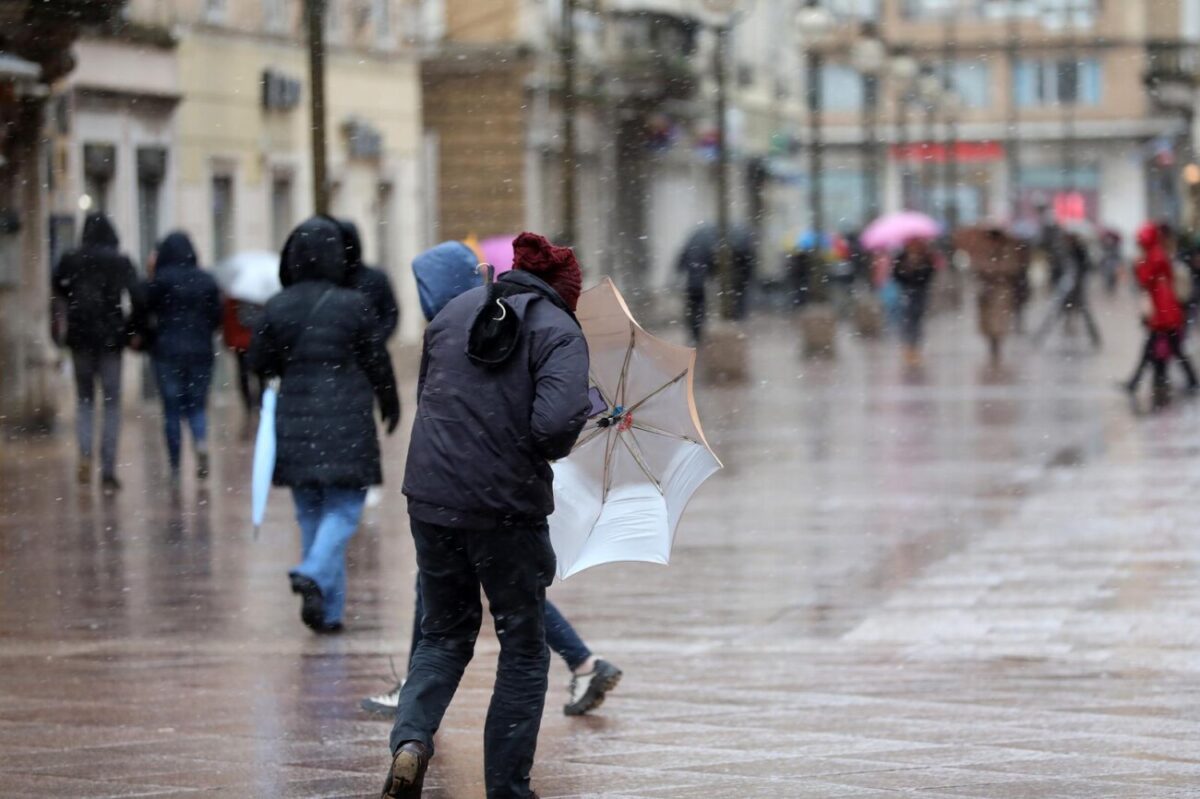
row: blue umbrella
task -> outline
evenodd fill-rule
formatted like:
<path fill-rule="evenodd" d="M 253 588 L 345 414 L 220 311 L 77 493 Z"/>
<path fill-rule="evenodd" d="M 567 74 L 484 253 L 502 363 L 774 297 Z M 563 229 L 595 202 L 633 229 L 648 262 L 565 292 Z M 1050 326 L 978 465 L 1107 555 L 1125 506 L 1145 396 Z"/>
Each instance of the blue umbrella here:
<path fill-rule="evenodd" d="M 278 393 L 278 386 L 273 381 L 264 391 L 261 405 L 260 422 L 256 437 L 252 471 L 252 519 L 255 537 L 257 537 L 264 519 L 269 492 L 272 484 L 276 458 L 276 435 L 275 418 Z"/>

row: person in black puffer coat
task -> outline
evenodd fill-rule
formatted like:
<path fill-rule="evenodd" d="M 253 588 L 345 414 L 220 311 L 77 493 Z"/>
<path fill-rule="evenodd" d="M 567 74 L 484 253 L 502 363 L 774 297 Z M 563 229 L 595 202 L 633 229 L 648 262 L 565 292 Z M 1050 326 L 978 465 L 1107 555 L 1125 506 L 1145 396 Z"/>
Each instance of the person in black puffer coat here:
<path fill-rule="evenodd" d="M 97 379 L 101 384 L 104 407 L 104 420 L 101 447 L 101 476 L 105 492 L 111 492 L 121 488 L 115 473 L 121 414 L 121 358 L 124 347 L 131 344 L 144 320 L 144 296 L 134 266 L 128 257 L 120 252 L 117 234 L 108 217 L 95 211 L 85 218 L 80 247 L 64 254 L 53 275 L 52 285 L 55 298 L 66 306 L 66 345 L 72 352 L 77 393 L 77 433 L 80 456 L 78 479 L 80 483 L 91 483 L 95 392 Z M 131 313 L 127 316 L 123 308 L 125 298 L 129 301 Z"/>
<path fill-rule="evenodd" d="M 345 599 L 345 549 L 358 525 L 368 487 L 383 482 L 373 405 L 377 401 L 389 435 L 400 420 L 400 406 L 392 366 L 376 319 L 359 292 L 345 287 L 346 265 L 342 233 L 334 219 L 316 216 L 304 222 L 292 232 L 281 253 L 280 277 L 285 289 L 267 303 L 247 357 L 252 369 L 267 377 L 282 377 L 276 414 L 277 452 L 273 483 L 292 489 L 302 540 L 303 562 L 289 572 L 293 591 L 303 597 L 301 620 L 316 632 L 340 632 Z"/>
<path fill-rule="evenodd" d="M 214 362 L 213 336 L 220 323 L 222 307 L 217 283 L 209 273 L 199 268 L 192 243 L 184 232 L 172 232 L 156 247 L 154 275 L 146 286 L 147 308 L 155 322 L 152 351 L 156 376 L 164 412 L 164 429 L 173 481 L 178 479 L 182 447 L 181 422 L 185 416 L 191 431 L 196 455 L 198 479 L 208 478 L 208 459 L 206 406 Z"/>
<path fill-rule="evenodd" d="M 450 301 L 427 328 L 420 370 L 417 414 L 408 455 L 404 487 L 416 550 L 423 607 L 422 636 L 402 690 L 390 742 L 394 760 L 382 793 L 386 797 L 419 797 L 435 734 L 473 652 L 481 621 L 480 587 L 486 593 L 501 645 L 495 688 L 484 731 L 486 795 L 492 799 L 525 799 L 534 795 L 528 783 L 545 700 L 549 656 L 545 636 L 545 591 L 556 569 L 546 521 L 553 509 L 551 461 L 568 456 L 590 412 L 588 349 L 574 311 L 580 295 L 581 273 L 572 251 L 527 232 L 514 241 L 514 270 L 489 287 L 472 289 Z"/>
<path fill-rule="evenodd" d="M 366 265 L 363 261 L 361 239 L 356 225 L 348 220 L 337 220 L 343 236 L 347 265 L 347 286 L 360 292 L 366 297 L 369 305 L 375 313 L 382 329 L 385 340 L 393 336 L 397 328 L 399 320 L 399 308 L 390 279 L 386 273 L 381 269 Z"/>

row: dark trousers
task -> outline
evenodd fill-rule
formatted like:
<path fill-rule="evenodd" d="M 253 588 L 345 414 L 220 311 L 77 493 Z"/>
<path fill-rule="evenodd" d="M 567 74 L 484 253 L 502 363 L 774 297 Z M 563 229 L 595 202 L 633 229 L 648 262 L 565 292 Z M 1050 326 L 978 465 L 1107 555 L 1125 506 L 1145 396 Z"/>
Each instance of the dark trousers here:
<path fill-rule="evenodd" d="M 1136 390 L 1147 366 L 1153 366 L 1156 385 L 1165 386 L 1168 381 L 1167 370 L 1169 358 L 1160 358 L 1156 352 L 1160 341 L 1164 341 L 1171 356 L 1178 360 L 1191 390 L 1197 388 L 1200 384 L 1195 371 L 1183 348 L 1183 330 L 1169 332 L 1153 331 L 1148 335 L 1141 359 L 1129 384 L 1130 390 Z"/>
<path fill-rule="evenodd" d="M 76 349 L 72 351 L 77 395 L 77 438 L 81 458 L 91 460 L 94 445 L 95 405 L 96 383 L 100 384 L 103 401 L 103 425 L 101 439 L 101 469 L 103 476 L 110 477 L 115 475 L 117 452 L 121 420 L 121 360 L 122 354 L 120 350 L 96 350 Z"/>
<path fill-rule="evenodd" d="M 181 422 L 186 419 L 192 434 L 193 443 L 197 451 L 206 451 L 207 431 L 206 405 L 213 371 L 213 358 L 201 356 L 176 358 L 156 357 L 154 363 L 158 386 L 164 412 L 164 431 L 171 468 L 179 469 L 182 440 Z"/>
<path fill-rule="evenodd" d="M 593 654 L 572 626 L 552 602 L 548 600 L 545 603 L 545 634 L 549 649 L 560 656 L 565 662 L 568 668 L 573 671 L 585 663 Z M 422 639 L 421 620 L 424 614 L 424 610 L 418 577 L 414 621 L 408 668 L 411 669 L 414 656 Z"/>
<path fill-rule="evenodd" d="M 701 285 L 696 287 L 688 287 L 686 294 L 686 313 L 689 330 L 693 344 L 698 345 L 702 340 L 706 317 L 706 291 L 705 286 Z"/>
<path fill-rule="evenodd" d="M 432 750 L 434 736 L 471 658 L 482 619 L 480 587 L 487 596 L 501 647 L 496 680 L 484 730 L 485 782 L 487 799 L 527 799 L 530 795 L 529 782 L 545 699 L 549 661 L 544 624 L 545 591 L 555 573 L 555 559 L 545 522 L 531 529 L 507 528 L 485 531 L 464 531 L 411 520 L 423 600 L 422 636 L 401 694 L 390 742 L 393 753 L 406 741 L 419 741 Z"/>
<path fill-rule="evenodd" d="M 252 372 L 247 361 L 247 352 L 242 350 L 234 350 L 237 368 L 237 376 L 239 393 L 245 409 L 248 413 L 257 408 L 261 407 L 262 395 L 265 387 L 262 379 Z"/>

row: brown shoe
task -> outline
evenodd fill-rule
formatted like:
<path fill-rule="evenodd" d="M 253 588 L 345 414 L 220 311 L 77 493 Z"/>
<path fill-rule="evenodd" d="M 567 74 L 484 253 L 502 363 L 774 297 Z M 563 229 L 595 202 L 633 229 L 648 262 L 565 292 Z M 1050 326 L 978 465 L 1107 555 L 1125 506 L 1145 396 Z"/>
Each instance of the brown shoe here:
<path fill-rule="evenodd" d="M 381 799 L 420 799 L 425 774 L 430 758 L 429 749 L 423 744 L 415 740 L 403 743 L 395 754 L 392 765 L 384 786 Z"/>

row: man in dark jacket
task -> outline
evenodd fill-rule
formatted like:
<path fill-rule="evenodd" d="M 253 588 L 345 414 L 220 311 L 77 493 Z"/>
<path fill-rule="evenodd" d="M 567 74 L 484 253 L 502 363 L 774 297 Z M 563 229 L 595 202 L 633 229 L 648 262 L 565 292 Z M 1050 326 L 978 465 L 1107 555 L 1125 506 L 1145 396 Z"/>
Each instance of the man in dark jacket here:
<path fill-rule="evenodd" d="M 363 261 L 361 239 L 356 225 L 348 220 L 338 220 L 338 225 L 342 232 L 345 245 L 345 254 L 347 265 L 346 286 L 364 294 L 377 317 L 382 329 L 385 340 L 393 336 L 397 328 L 399 320 L 399 309 L 390 279 L 383 270 L 366 265 Z"/>
<path fill-rule="evenodd" d="M 186 417 L 191 430 L 197 463 L 197 475 L 201 480 L 208 477 L 206 406 L 214 362 L 213 336 L 221 321 L 222 307 L 217 283 L 211 275 L 199 268 L 195 251 L 187 234 L 177 231 L 166 236 L 156 249 L 154 274 L 146 289 L 147 308 L 153 319 L 153 341 L 152 350 L 157 381 L 164 412 L 164 428 L 172 477 L 178 479 L 181 455 L 181 420 Z"/>
<path fill-rule="evenodd" d="M 341 231 L 329 217 L 313 217 L 296 228 L 286 242 L 281 256 L 280 277 L 285 289 L 267 303 L 247 357 L 252 369 L 268 377 L 282 377 L 276 411 L 277 446 L 274 483 L 292 489 L 302 541 L 303 561 L 289 572 L 293 592 L 302 596 L 301 620 L 318 634 L 341 631 L 346 585 L 345 550 L 358 525 L 368 487 L 383 482 L 373 406 L 376 400 L 389 433 L 393 432 L 400 419 L 400 406 L 391 362 L 377 324 L 362 295 L 344 286 L 346 268 Z"/>
<path fill-rule="evenodd" d="M 493 286 L 471 290 L 450 301 L 427 329 L 420 371 L 418 409 L 411 440 L 404 487 L 417 554 L 424 611 L 421 639 L 403 689 L 390 742 L 394 758 L 382 795 L 396 799 L 419 798 L 435 734 L 473 652 L 482 616 L 480 586 L 487 595 L 501 645 L 496 683 L 485 727 L 485 776 L 487 799 L 524 799 L 535 796 L 528 783 L 545 699 L 549 660 L 544 627 L 545 591 L 556 569 L 546 521 L 553 509 L 551 462 L 569 454 L 589 413 L 587 346 L 573 314 L 581 289 L 581 273 L 572 251 L 525 232 L 514 241 L 514 269 Z"/>
<path fill-rule="evenodd" d="M 110 493 L 121 488 L 116 476 L 116 457 L 120 429 L 121 355 L 143 317 L 143 294 L 133 264 L 120 250 L 117 235 L 109 219 L 102 213 L 91 213 L 85 218 L 80 247 L 64 254 L 53 275 L 53 291 L 55 296 L 65 302 L 67 322 L 66 344 L 72 353 L 78 401 L 77 432 L 80 455 L 78 478 L 80 483 L 90 483 L 92 470 L 95 383 L 99 379 L 104 397 L 104 420 L 101 445 L 101 471 L 103 488 Z M 122 305 L 127 299 L 131 310 L 128 317 Z"/>

